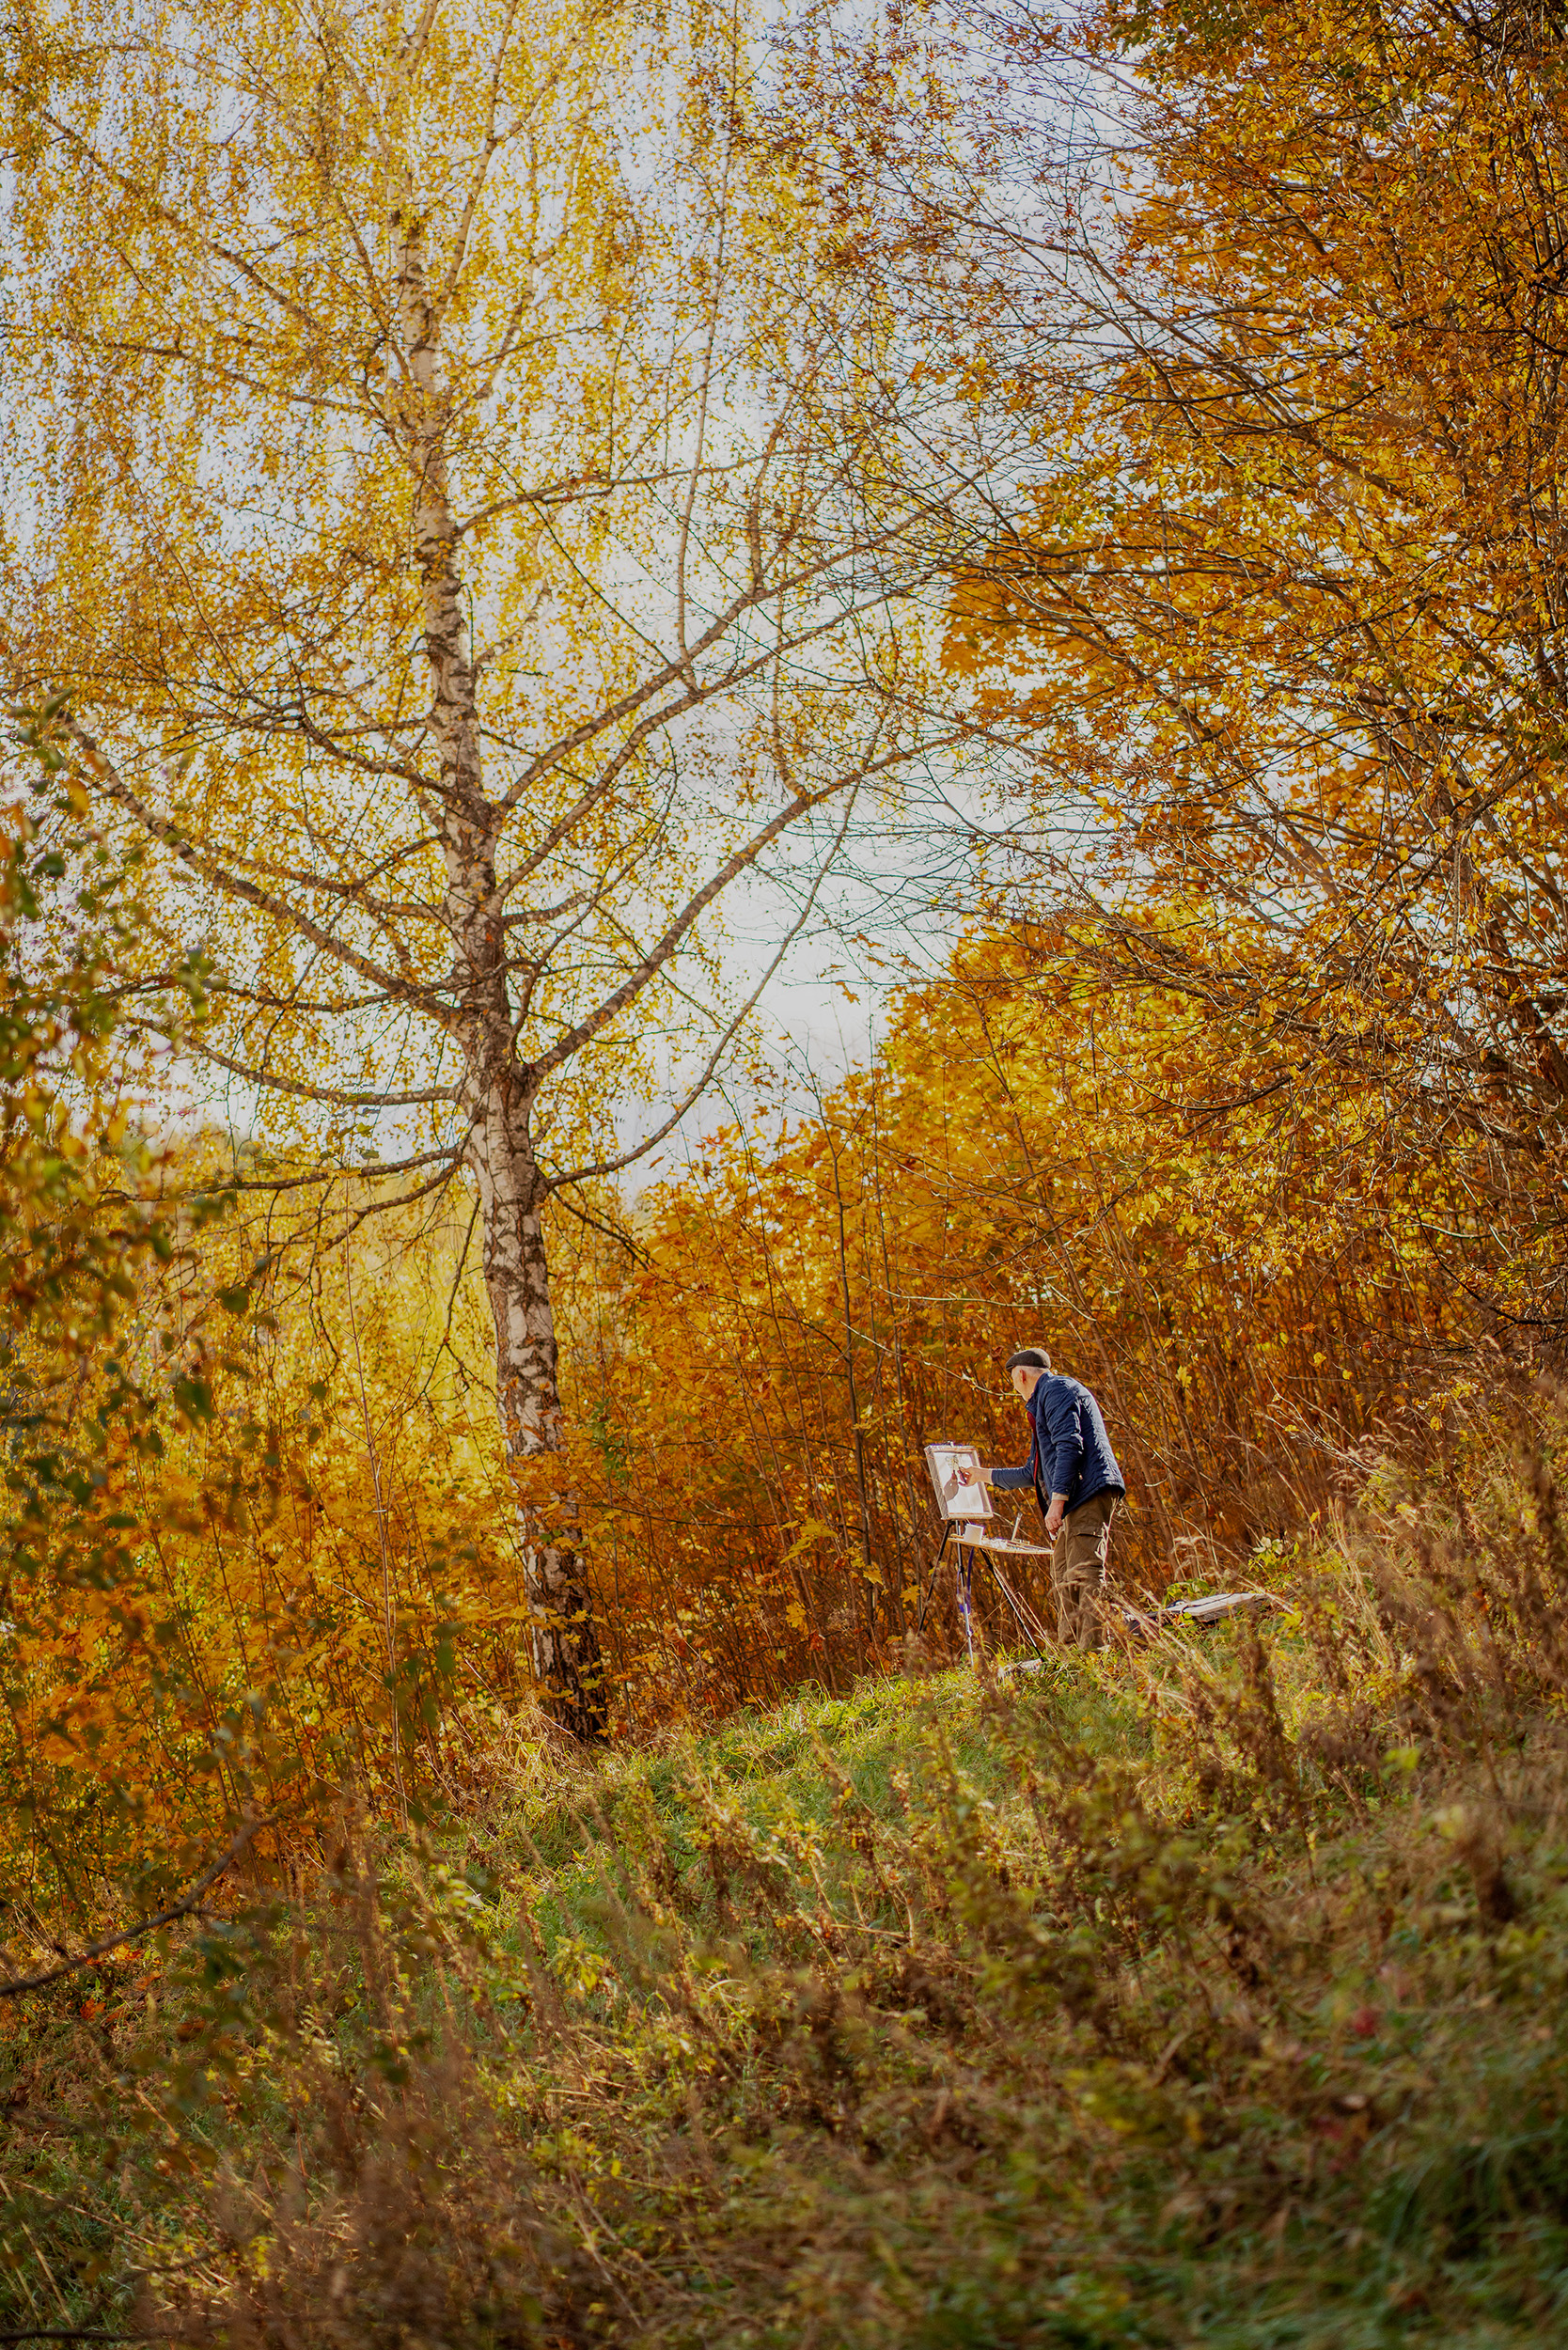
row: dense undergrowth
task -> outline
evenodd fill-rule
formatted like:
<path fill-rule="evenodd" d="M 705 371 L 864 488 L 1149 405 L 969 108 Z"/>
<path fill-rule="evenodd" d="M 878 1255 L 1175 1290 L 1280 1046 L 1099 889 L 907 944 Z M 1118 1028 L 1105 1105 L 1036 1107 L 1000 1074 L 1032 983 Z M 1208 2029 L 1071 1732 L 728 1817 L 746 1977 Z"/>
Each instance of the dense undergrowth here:
<path fill-rule="evenodd" d="M 494 1719 L 442 1811 L 408 1839 L 372 1832 L 349 1801 L 319 1855 L 292 1859 L 249 1908 L 164 1951 L 75 1977 L 12 2014 L 4 2045 L 6 2327 L 76 2326 L 260 2345 L 666 2343 L 973 2344 L 1539 2342 L 1568 2324 L 1568 1550 L 1558 1505 L 1561 1407 L 1536 1396 L 1504 1426 L 1481 1418 L 1421 1491 L 1385 1477 L 1333 1542 L 1272 1559 L 1282 1606 L 1267 1625 L 1043 1668 L 906 1673 L 572 1765 L 520 1722 Z"/>

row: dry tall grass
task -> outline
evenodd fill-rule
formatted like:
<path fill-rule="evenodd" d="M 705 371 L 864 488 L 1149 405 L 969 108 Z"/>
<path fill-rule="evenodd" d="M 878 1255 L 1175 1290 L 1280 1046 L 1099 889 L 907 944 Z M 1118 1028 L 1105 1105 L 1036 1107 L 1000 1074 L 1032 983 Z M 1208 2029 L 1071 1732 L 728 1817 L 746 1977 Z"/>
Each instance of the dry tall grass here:
<path fill-rule="evenodd" d="M 1312 2343 L 1542 2341 L 1568 2307 L 1568 1581 L 1559 1480 L 1568 1414 L 1539 1392 L 1454 1426 L 1445 1463 L 1420 1482 L 1386 1472 L 1329 1544 L 1273 1559 L 1287 1610 L 1267 1626 L 1023 1675 L 910 1672 L 561 1771 L 513 1723 L 473 1744 L 446 1813 L 407 1842 L 371 1835 L 351 1807 L 295 1895 L 210 1931 L 145 1979 L 128 1970 L 36 2010 L 7 2045 L 12 2129 L 4 2221 L 14 2323 L 120 2321 L 266 2350 L 484 2344 Z"/>

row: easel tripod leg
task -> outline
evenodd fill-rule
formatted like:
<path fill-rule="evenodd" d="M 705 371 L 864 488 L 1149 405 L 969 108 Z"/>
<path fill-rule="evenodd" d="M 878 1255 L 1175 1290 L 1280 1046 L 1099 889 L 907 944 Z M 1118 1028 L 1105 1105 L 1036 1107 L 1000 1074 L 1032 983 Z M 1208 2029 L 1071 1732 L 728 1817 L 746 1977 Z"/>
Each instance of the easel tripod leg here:
<path fill-rule="evenodd" d="M 986 1554 L 986 1563 L 999 1590 L 1026 1641 L 1039 1649 L 1047 1637 L 1043 1625 L 1020 1601 L 991 1558 Z"/>

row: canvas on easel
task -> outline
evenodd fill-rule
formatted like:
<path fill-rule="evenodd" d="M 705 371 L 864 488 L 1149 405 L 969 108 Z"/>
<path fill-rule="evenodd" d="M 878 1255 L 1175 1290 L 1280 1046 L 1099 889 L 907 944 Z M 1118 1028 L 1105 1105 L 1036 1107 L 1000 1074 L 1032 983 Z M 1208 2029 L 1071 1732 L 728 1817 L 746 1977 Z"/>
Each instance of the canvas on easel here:
<path fill-rule="evenodd" d="M 925 1446 L 927 1465 L 940 1514 L 947 1523 L 963 1523 L 991 1518 L 996 1514 L 988 1488 L 978 1480 L 981 1463 L 977 1446 L 935 1443 Z"/>

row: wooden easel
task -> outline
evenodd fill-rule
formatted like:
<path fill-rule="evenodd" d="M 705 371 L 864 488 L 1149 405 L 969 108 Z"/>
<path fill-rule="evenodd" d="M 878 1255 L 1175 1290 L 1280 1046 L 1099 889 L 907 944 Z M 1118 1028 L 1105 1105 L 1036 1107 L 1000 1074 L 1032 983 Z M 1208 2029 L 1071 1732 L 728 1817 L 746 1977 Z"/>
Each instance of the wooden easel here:
<path fill-rule="evenodd" d="M 957 1602 L 964 1626 L 969 1661 L 973 1662 L 974 1643 L 971 1609 L 972 1559 L 962 1556 L 965 1551 L 977 1554 L 990 1574 L 1027 1642 L 1038 1652 L 1052 1637 L 1028 1606 L 1013 1590 L 996 1564 L 996 1554 L 1050 1559 L 1050 1549 L 1016 1538 L 989 1535 L 982 1522 L 949 1520 L 921 1598 L 916 1630 L 921 1631 L 949 1540 L 954 1539 L 954 1563 Z"/>

